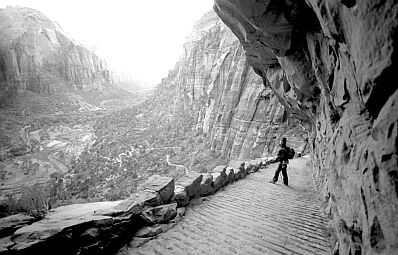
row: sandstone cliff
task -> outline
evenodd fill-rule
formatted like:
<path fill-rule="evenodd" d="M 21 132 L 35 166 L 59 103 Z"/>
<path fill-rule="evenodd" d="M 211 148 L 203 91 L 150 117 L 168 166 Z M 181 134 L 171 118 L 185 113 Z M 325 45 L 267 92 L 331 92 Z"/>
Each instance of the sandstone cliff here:
<path fill-rule="evenodd" d="M 213 12 L 209 12 L 195 24 L 192 34 L 188 36 L 184 48 L 184 53 L 175 67 L 162 82 L 156 93 L 156 100 L 163 101 L 165 108 L 170 106 L 170 114 L 177 114 L 182 111 L 195 115 L 197 128 L 211 136 L 212 149 L 222 154 L 229 159 L 251 159 L 275 153 L 277 139 L 283 135 L 288 137 L 289 144 L 299 151 L 303 149 L 305 139 L 303 129 L 295 120 L 288 123 L 289 114 L 281 105 L 269 86 L 264 86 L 261 77 L 256 74 L 246 59 L 244 50 L 237 39 Z"/>
<path fill-rule="evenodd" d="M 398 116 L 397 105 L 398 95 L 396 83 L 392 78 L 397 66 L 397 28 L 398 4 L 395 0 L 379 1 L 315 1 L 265 0 L 261 1 L 247 0 L 215 0 L 214 9 L 226 25 L 230 27 L 239 40 L 253 69 L 262 77 L 264 84 L 268 84 L 289 112 L 305 121 L 311 127 L 310 138 L 315 177 L 322 185 L 328 212 L 333 217 L 339 242 L 340 254 L 398 254 L 398 190 L 397 153 Z"/>
<path fill-rule="evenodd" d="M 57 24 L 50 20 L 38 11 L 28 8 L 12 7 L 8 7 L 4 9 L 0 9 L 0 90 L 29 91 L 38 93 L 53 94 L 65 89 L 86 89 L 91 88 L 102 89 L 111 86 L 114 82 L 111 74 L 107 68 L 106 63 L 91 52 L 79 44 L 68 38 Z"/>

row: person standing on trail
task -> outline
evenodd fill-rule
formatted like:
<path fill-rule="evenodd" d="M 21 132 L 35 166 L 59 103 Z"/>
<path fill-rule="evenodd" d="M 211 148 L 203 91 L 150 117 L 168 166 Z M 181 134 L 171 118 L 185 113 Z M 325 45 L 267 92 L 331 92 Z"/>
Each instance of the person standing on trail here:
<path fill-rule="evenodd" d="M 280 172 L 282 172 L 283 180 L 283 182 L 287 187 L 288 185 L 287 164 L 289 163 L 289 159 L 293 158 L 292 153 L 293 153 L 294 156 L 294 152 L 290 152 L 292 149 L 286 146 L 287 138 L 283 137 L 279 145 L 281 148 L 278 153 L 276 159 L 271 163 L 278 162 L 279 162 L 278 168 L 276 170 L 273 179 L 269 182 L 275 184 L 278 180 L 278 179 Z"/>

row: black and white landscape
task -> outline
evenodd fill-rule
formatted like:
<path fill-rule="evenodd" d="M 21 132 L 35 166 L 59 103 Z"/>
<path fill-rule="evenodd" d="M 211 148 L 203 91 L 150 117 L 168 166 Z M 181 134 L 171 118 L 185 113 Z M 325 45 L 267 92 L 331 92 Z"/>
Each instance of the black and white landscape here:
<path fill-rule="evenodd" d="M 392 0 L 349 1 L 215 0 L 210 2 L 186 35 L 175 62 L 157 83 L 134 74 L 112 69 L 100 48 L 87 47 L 62 29 L 62 24 L 38 10 L 27 7 L 10 6 L 0 9 L 0 253 L 11 254 L 251 254 L 396 254 L 398 250 L 398 172 L 397 168 L 398 94 L 393 72 L 397 69 L 397 48 L 398 4 Z M 280 141 L 283 136 L 296 153 L 288 166 L 289 186 L 270 182 L 275 170 Z M 114 30 L 133 36 L 137 42 L 148 39 L 148 49 L 141 49 L 156 68 L 163 57 L 154 46 L 154 40 L 139 34 L 139 28 L 130 31 L 129 22 L 121 22 Z M 163 31 L 154 29 L 151 34 L 159 33 L 155 46 L 169 45 Z M 193 10 L 176 0 L 182 9 L 163 10 L 170 14 Z M 147 26 L 163 22 L 148 11 Z M 123 42 L 115 39 L 115 52 L 122 52 Z M 171 38 L 178 27 L 169 26 Z M 118 19 L 128 14 L 121 10 Z M 161 72 L 153 69 L 154 78 Z M 146 26 L 144 22 L 130 25 Z"/>

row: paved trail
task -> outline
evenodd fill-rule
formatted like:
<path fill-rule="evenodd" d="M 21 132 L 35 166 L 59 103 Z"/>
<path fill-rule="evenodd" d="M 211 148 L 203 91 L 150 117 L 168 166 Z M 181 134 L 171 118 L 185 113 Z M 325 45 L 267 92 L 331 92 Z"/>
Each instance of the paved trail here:
<path fill-rule="evenodd" d="M 224 190 L 218 192 L 202 203 L 189 208 L 184 218 L 177 226 L 140 247 L 128 250 L 127 254 L 280 254 L 329 254 L 330 249 L 325 226 L 327 221 L 320 212 L 320 202 L 312 188 L 311 178 L 306 166 L 306 160 L 302 158 L 293 160 L 289 166 L 288 170 L 290 186 L 286 187 L 279 181 L 277 185 L 269 183 L 275 169 L 276 164 L 250 175 L 245 178 L 227 186 Z"/>

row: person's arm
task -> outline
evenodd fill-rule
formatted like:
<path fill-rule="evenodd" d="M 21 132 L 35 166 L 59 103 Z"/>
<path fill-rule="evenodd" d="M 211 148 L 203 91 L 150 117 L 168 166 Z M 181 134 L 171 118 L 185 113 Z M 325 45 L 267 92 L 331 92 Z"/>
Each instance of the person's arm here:
<path fill-rule="evenodd" d="M 283 150 L 279 150 L 278 154 L 276 154 L 278 155 L 272 158 L 267 161 L 267 164 L 272 164 L 277 162 L 281 162 L 283 157 Z"/>
<path fill-rule="evenodd" d="M 272 158 L 266 163 L 271 164 L 275 163 L 279 161 L 277 156 Z"/>

